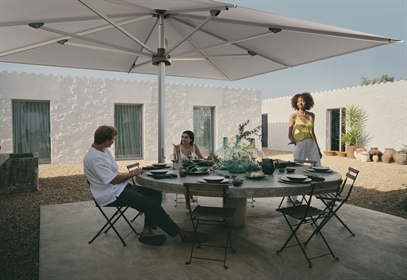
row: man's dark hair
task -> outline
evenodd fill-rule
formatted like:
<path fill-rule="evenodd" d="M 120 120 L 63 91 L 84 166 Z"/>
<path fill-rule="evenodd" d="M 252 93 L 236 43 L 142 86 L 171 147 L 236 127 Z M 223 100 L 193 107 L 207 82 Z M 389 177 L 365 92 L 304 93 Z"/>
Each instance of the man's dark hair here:
<path fill-rule="evenodd" d="M 99 145 L 104 143 L 105 141 L 110 140 L 117 137 L 118 136 L 118 132 L 115 127 L 103 125 L 103 126 L 98 127 L 94 135 L 94 143 Z"/>

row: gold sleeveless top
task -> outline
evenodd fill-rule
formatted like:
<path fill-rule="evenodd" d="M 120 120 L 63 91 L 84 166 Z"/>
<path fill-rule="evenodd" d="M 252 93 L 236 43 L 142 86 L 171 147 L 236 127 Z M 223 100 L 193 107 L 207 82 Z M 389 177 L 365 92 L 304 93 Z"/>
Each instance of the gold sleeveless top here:
<path fill-rule="evenodd" d="M 312 132 L 313 126 L 313 118 L 311 114 L 310 117 L 309 122 L 305 123 L 299 118 L 298 113 L 296 119 L 293 129 L 293 135 L 294 139 L 296 142 L 300 142 L 304 140 L 305 139 L 310 139 L 314 140 Z"/>

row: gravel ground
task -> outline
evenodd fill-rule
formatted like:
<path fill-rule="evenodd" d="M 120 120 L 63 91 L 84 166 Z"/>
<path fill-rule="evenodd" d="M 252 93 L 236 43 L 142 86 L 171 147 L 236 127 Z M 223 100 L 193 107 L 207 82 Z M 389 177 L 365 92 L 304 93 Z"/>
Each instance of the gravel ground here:
<path fill-rule="evenodd" d="M 39 271 L 39 220 L 40 206 L 92 200 L 89 189 L 83 177 L 82 164 L 69 164 L 67 165 L 39 165 L 39 191 L 4 195 L 0 195 L 0 241 L 0 279 L 38 279 Z M 403 165 L 368 162 L 364 163 L 356 160 L 334 156 L 332 157 L 324 156 L 322 162 L 323 166 L 328 166 L 344 175 L 350 166 L 360 170 L 354 189 L 348 203 L 354 205 L 397 216 L 407 219 L 407 165 Z M 292 154 L 265 150 L 267 156 L 274 159 L 292 160 Z M 121 171 L 126 173 L 126 165 L 135 162 L 118 162 Z M 153 162 L 141 161 L 141 166 L 146 166 Z"/>

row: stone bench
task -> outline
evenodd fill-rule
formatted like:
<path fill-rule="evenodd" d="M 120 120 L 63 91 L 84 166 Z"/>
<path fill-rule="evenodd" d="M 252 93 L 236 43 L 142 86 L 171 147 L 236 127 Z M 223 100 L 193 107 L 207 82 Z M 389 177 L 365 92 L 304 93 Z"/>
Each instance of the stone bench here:
<path fill-rule="evenodd" d="M 38 153 L 18 153 L 14 154 L 0 154 L 0 194 L 8 194 L 12 193 L 29 191 L 38 190 L 39 188 L 38 171 L 39 167 L 38 158 Z"/>

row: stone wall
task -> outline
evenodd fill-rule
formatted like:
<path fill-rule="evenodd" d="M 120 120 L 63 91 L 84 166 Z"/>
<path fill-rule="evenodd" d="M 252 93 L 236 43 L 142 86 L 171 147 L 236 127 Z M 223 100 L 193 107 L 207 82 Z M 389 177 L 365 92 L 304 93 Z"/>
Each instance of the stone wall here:
<path fill-rule="evenodd" d="M 129 80 L 93 79 L 95 78 L 11 73 L 3 72 L 0 75 L 0 144 L 2 153 L 13 153 L 12 130 L 12 100 L 43 101 L 50 101 L 51 129 L 51 164 L 81 163 L 85 154 L 93 140 L 93 135 L 96 128 L 101 124 L 114 125 L 114 104 L 139 104 L 143 106 L 143 160 L 156 160 L 158 156 L 157 148 L 158 142 L 158 84 L 154 82 L 145 82 Z M 165 156 L 169 156 L 173 148 L 172 143 L 179 143 L 181 134 L 184 130 L 193 128 L 193 106 L 205 107 L 215 107 L 215 150 L 222 145 L 223 136 L 231 137 L 237 134 L 238 125 L 250 118 L 250 128 L 261 124 L 261 91 L 252 89 L 214 87 L 184 84 L 166 84 L 166 105 Z M 260 140 L 256 145 L 260 147 Z"/>
<path fill-rule="evenodd" d="M 7 194 L 19 192 L 39 190 L 38 171 L 38 153 L 23 153 L 21 154 L 0 154 L 0 194 Z"/>
<path fill-rule="evenodd" d="M 319 92 L 311 93 L 315 102 L 315 106 L 311 110 L 316 116 L 315 131 L 319 145 L 322 151 L 330 149 L 330 139 L 329 135 L 330 123 L 329 109 L 338 109 L 352 104 L 361 106 L 367 113 L 366 133 L 369 133 L 369 139 L 364 143 L 363 148 L 368 151 L 372 147 L 377 147 L 383 152 L 385 148 L 393 148 L 399 151 L 402 145 L 407 143 L 407 80 L 401 80 L 391 83 L 386 83 Z M 288 141 L 288 123 L 289 115 L 294 111 L 291 107 L 291 101 L 292 96 L 287 96 L 271 99 L 263 100 L 262 105 L 262 114 L 268 114 L 268 148 L 277 150 L 292 151 L 293 145 L 287 146 Z"/>

